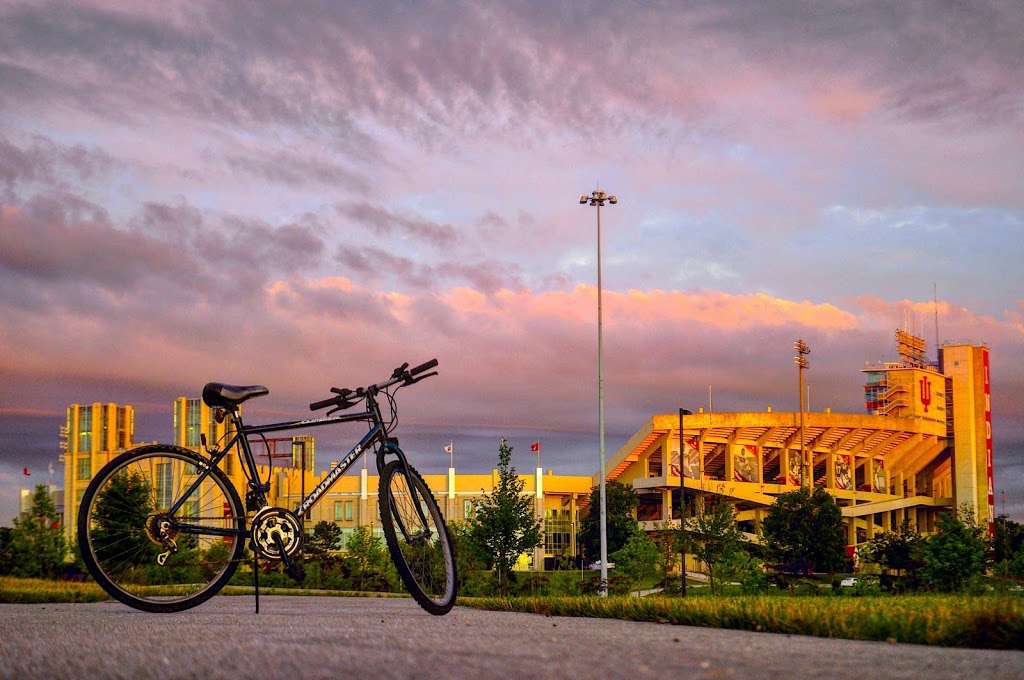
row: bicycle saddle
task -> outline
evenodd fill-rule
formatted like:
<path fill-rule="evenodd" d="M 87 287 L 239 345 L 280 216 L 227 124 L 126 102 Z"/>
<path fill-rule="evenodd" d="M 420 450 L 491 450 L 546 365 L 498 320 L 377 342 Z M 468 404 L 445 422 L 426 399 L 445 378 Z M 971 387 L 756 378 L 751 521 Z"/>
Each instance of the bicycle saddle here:
<path fill-rule="evenodd" d="M 240 386 L 212 382 L 206 384 L 203 389 L 203 401 L 210 407 L 232 408 L 251 398 L 269 394 L 269 390 L 265 387 L 260 385 Z"/>

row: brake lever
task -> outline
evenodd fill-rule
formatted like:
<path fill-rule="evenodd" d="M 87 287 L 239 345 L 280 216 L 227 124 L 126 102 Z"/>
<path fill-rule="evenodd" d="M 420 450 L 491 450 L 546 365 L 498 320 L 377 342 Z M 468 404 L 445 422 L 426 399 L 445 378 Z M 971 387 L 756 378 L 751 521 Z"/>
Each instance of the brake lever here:
<path fill-rule="evenodd" d="M 397 378 L 401 376 L 409 366 L 409 362 L 405 362 L 400 366 L 394 369 L 392 374 L 392 378 Z"/>
<path fill-rule="evenodd" d="M 349 401 L 346 399 L 336 405 L 336 406 L 326 413 L 326 416 L 330 417 L 329 416 L 339 411 L 345 410 L 354 406 L 356 402 Z"/>
<path fill-rule="evenodd" d="M 432 371 L 434 372 L 427 373 L 414 378 L 410 377 L 403 382 L 403 386 L 407 386 L 412 385 L 425 379 L 440 374 L 436 371 Z"/>

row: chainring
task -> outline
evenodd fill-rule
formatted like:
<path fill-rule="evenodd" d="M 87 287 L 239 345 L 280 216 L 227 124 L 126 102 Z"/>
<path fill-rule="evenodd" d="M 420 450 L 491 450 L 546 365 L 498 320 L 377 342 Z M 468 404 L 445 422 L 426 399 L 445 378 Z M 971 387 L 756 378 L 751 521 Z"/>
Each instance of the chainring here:
<path fill-rule="evenodd" d="M 284 508 L 268 506 L 258 511 L 251 522 L 250 535 L 252 549 L 263 559 L 274 560 L 282 560 L 282 556 L 274 536 L 279 536 L 286 555 L 293 556 L 299 552 L 302 546 L 303 537 L 300 521 L 293 512 Z"/>

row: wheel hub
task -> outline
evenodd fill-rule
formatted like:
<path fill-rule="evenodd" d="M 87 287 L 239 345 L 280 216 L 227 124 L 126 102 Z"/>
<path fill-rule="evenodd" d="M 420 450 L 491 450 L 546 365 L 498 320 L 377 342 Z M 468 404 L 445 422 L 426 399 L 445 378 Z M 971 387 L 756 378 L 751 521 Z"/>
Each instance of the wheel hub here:
<path fill-rule="evenodd" d="M 148 514 L 145 524 L 145 532 L 149 540 L 155 544 L 165 548 L 168 542 L 173 542 L 180 531 L 174 529 L 168 516 L 162 513 L 156 512 Z"/>

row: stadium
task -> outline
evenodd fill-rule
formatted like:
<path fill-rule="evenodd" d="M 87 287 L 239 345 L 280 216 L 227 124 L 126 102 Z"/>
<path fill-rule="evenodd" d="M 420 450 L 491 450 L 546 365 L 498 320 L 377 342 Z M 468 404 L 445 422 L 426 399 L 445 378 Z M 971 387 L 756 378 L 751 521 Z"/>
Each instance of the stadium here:
<path fill-rule="evenodd" d="M 939 350 L 937 363 L 924 361 L 924 340 L 897 330 L 898 360 L 864 368 L 866 415 L 825 412 L 779 412 L 699 413 L 684 416 L 681 438 L 678 413 L 653 415 L 608 462 L 606 480 L 631 485 L 640 497 L 638 517 L 644 530 L 655 532 L 680 525 L 680 444 L 683 440 L 682 474 L 688 497 L 688 512 L 709 496 L 735 503 L 738 523 L 750 541 L 758 542 L 760 523 L 777 495 L 798 489 L 805 479 L 828 490 L 841 508 L 849 553 L 878 533 L 896 529 L 905 521 L 924 534 L 935 530 L 937 513 L 965 507 L 992 530 L 994 507 L 988 349 L 984 345 L 947 343 Z"/>

